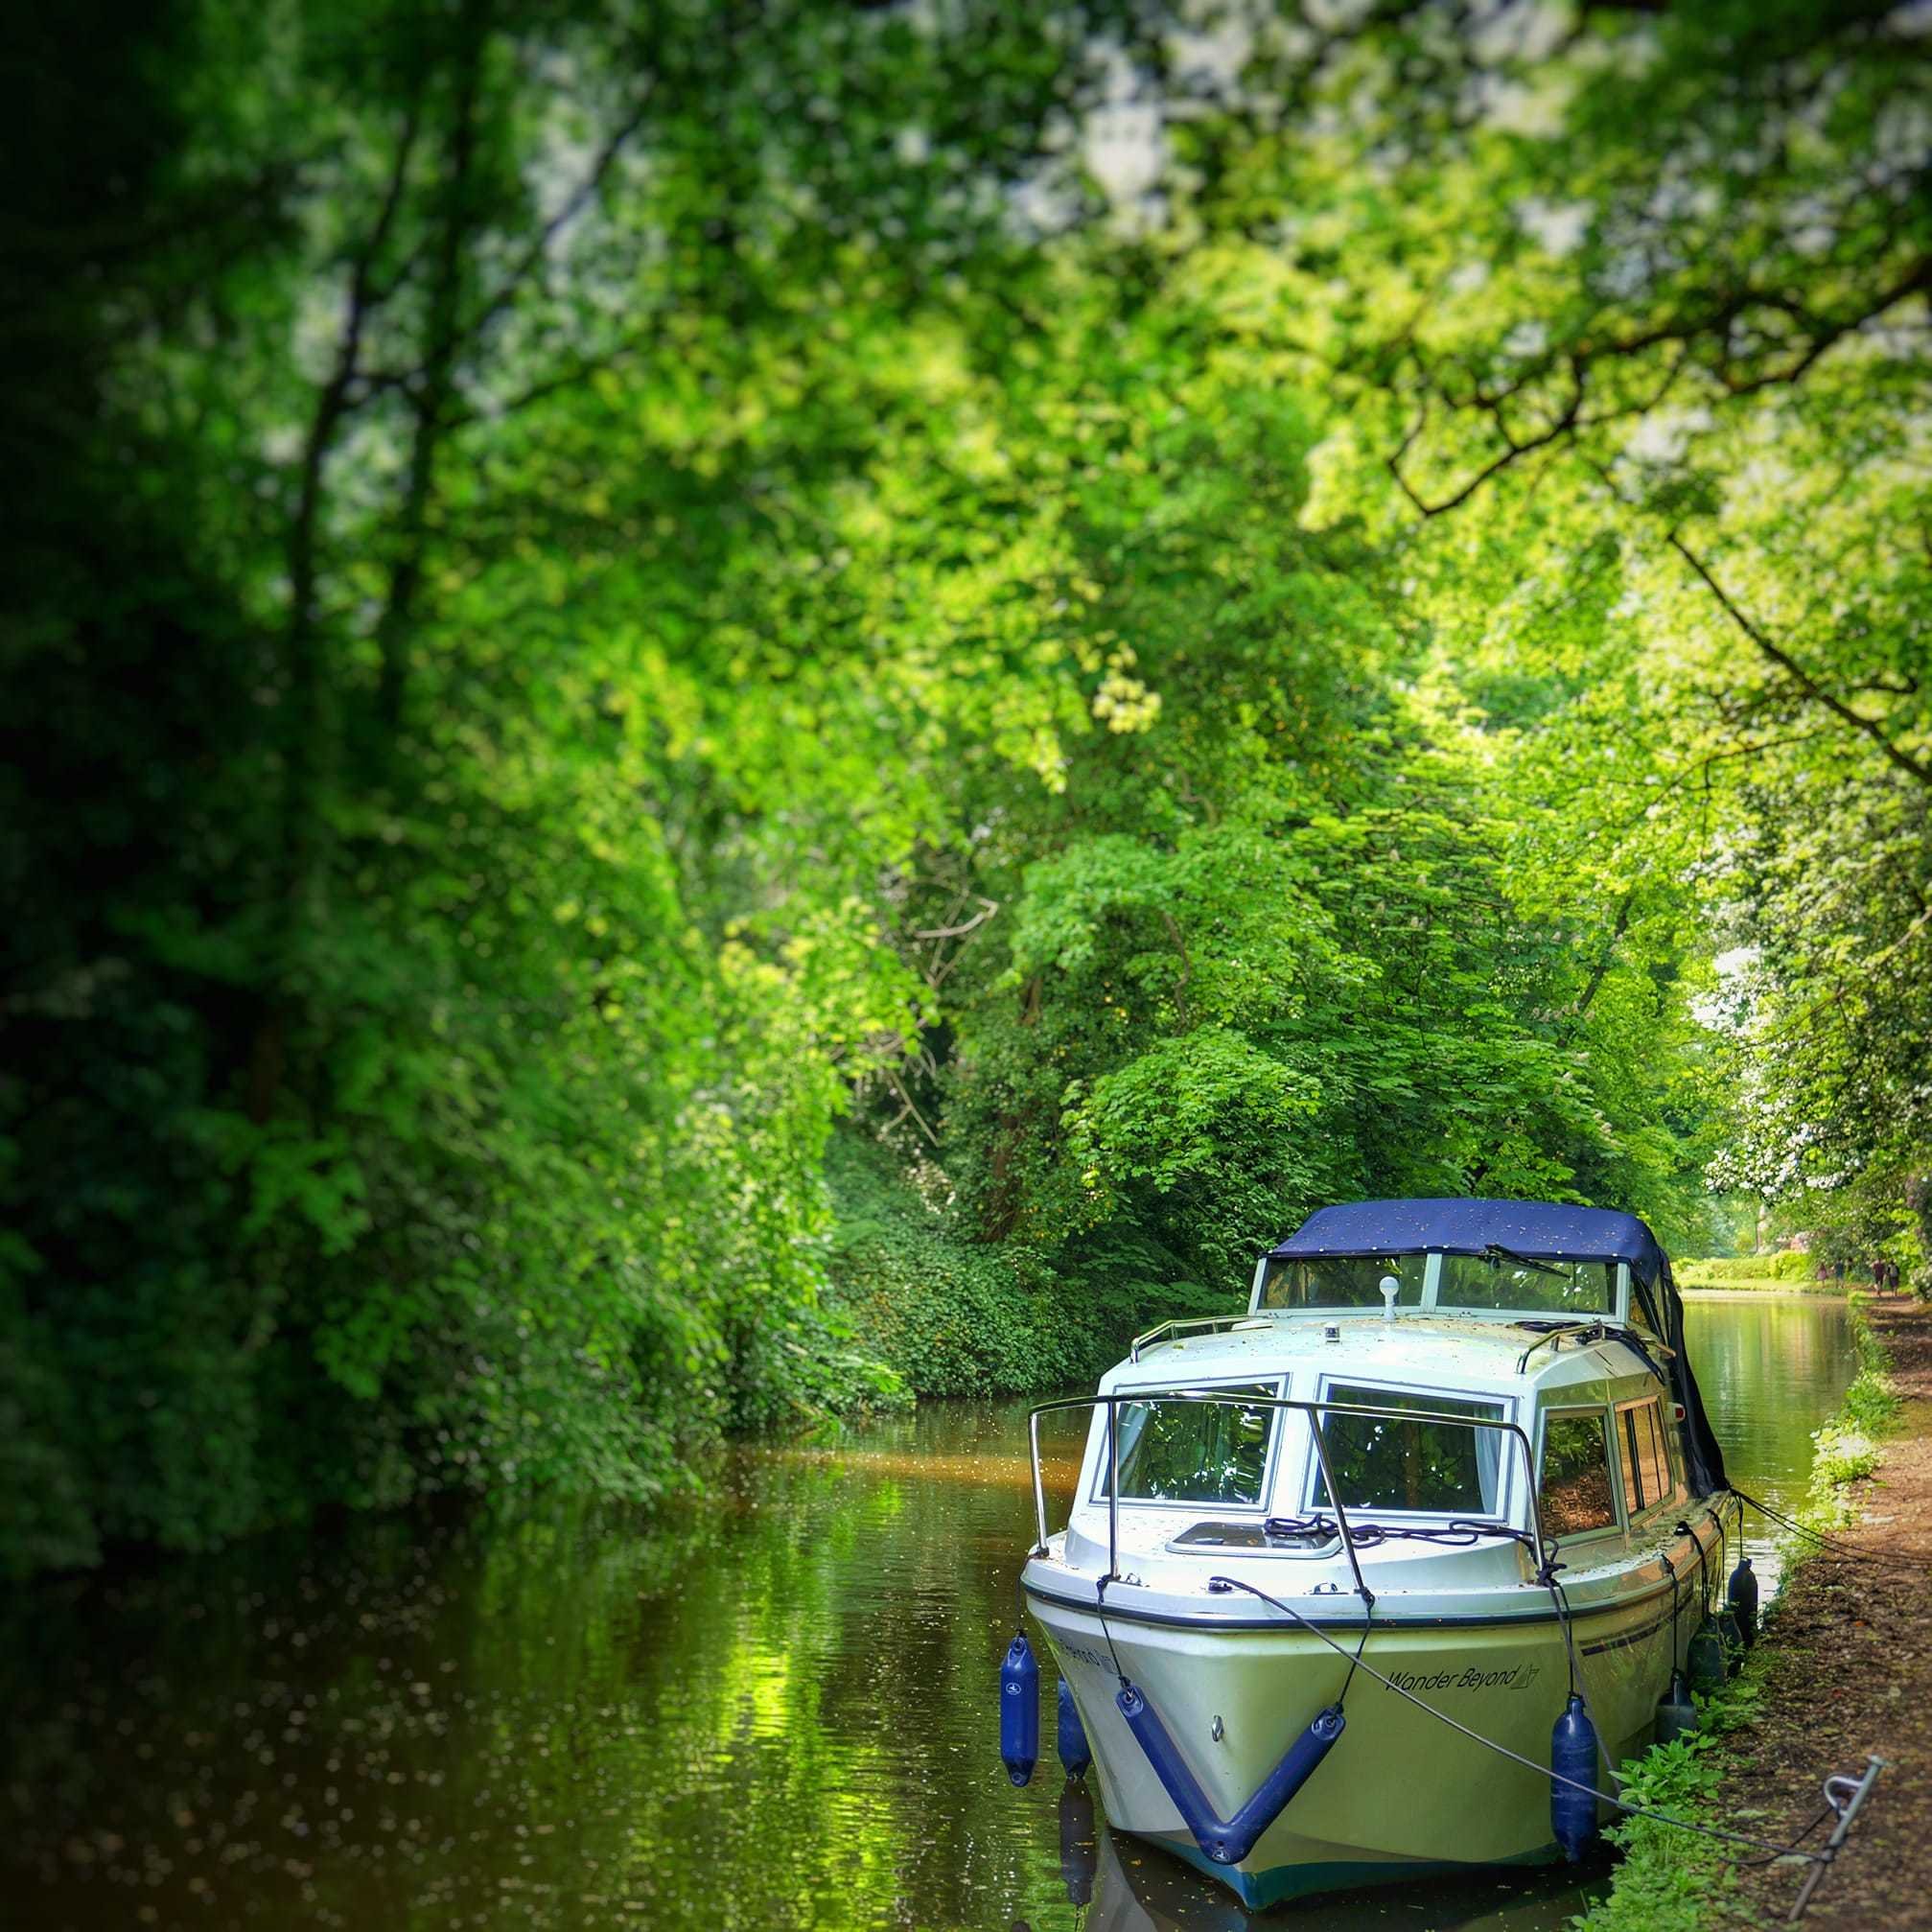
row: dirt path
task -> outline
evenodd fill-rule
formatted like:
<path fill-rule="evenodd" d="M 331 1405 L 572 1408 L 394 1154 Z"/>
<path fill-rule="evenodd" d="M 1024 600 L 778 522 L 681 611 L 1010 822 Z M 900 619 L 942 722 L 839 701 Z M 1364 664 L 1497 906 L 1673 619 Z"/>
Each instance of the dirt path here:
<path fill-rule="evenodd" d="M 1932 1568 L 1885 1568 L 1820 1552 L 1800 1570 L 1778 1614 L 1762 1717 L 1734 1738 L 1720 1802 L 1747 1828 L 1787 1837 L 1822 1807 L 1819 1781 L 1827 1771 L 1861 1772 L 1868 1751 L 1890 1760 L 1804 1922 L 1824 1932 L 1895 1932 L 1895 1928 L 1932 1928 Z M 1869 1301 L 1870 1320 L 1893 1356 L 1895 1384 L 1907 1404 L 1903 1431 L 1887 1443 L 1876 1476 L 1861 1485 L 1864 1517 L 1844 1540 L 1857 1548 L 1932 1552 L 1932 1312 L 1905 1295 Z M 1778 1923 L 1790 1910 L 1800 1874 L 1789 1866 L 1740 1873 L 1741 1923 Z"/>

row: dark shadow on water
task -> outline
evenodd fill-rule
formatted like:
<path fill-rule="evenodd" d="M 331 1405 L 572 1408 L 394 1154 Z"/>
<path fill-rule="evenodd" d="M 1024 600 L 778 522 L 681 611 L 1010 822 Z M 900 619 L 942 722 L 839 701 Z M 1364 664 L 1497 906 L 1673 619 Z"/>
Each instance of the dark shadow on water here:
<path fill-rule="evenodd" d="M 1424 1925 L 1433 1932 L 1480 1927 L 1486 1932 L 1556 1932 L 1607 1887 L 1610 1867 L 1607 1854 L 1575 1868 L 1556 1866 L 1528 1872 L 1484 1873 L 1450 1881 L 1428 1879 L 1334 1894 L 1251 1914 L 1223 1887 L 1155 1847 L 1109 1830 L 1101 1831 L 1087 1932 L 1345 1932 L 1367 1924 Z"/>

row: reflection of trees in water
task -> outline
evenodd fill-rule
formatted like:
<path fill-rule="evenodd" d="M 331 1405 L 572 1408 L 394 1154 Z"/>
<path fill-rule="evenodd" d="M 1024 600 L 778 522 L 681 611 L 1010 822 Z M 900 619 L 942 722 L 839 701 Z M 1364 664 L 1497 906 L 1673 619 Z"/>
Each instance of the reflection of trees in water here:
<path fill-rule="evenodd" d="M 166 1864 L 166 1881 L 141 1895 L 165 1908 L 325 1924 L 527 1913 L 532 1923 L 601 1923 L 629 1908 L 663 1925 L 805 1924 L 840 1906 L 857 1919 L 909 1898 L 931 1922 L 977 1923 L 991 1891 L 1050 1897 L 1057 1857 L 1046 1793 L 1013 1793 L 992 1771 L 990 1671 L 1012 1624 L 1013 1576 L 1032 1525 L 1026 1486 L 970 1475 L 1010 1465 L 1024 1412 L 938 1411 L 919 1424 L 941 1473 L 928 1480 L 915 1449 L 818 1459 L 752 1455 L 734 1461 L 720 1497 L 640 1519 L 621 1509 L 574 1506 L 500 1517 L 358 1521 L 333 1543 L 273 1537 L 142 1580 L 72 1592 L 9 1646 L 10 1763 L 1 1790 L 8 1863 L 58 1882 L 9 1888 L 46 1905 L 51 1924 L 109 1918 L 100 1901 Z"/>
<path fill-rule="evenodd" d="M 1825 1299 L 1788 1300 L 1702 1301 L 1687 1303 L 1687 1347 L 1734 1477 L 1748 1486 L 1788 1493 L 1807 1478 L 1812 1451 L 1810 1433 L 1833 1409 L 1857 1368 L 1844 1306 Z"/>

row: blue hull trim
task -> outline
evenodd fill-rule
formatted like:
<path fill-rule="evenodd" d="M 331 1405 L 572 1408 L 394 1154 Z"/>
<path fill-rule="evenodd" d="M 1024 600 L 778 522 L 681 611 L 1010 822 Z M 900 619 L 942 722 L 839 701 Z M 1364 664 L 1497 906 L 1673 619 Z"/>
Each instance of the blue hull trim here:
<path fill-rule="evenodd" d="M 1191 1840 L 1148 1836 L 1143 1841 L 1170 1852 L 1195 1869 L 1229 1887 L 1248 1910 L 1262 1910 L 1286 1901 L 1324 1893 L 1493 1870 L 1545 1866 L 1562 1861 L 1562 1851 L 1553 1843 L 1539 1851 L 1498 1861 L 1329 1861 L 1285 1866 L 1259 1873 L 1218 1864 L 1206 1857 Z"/>

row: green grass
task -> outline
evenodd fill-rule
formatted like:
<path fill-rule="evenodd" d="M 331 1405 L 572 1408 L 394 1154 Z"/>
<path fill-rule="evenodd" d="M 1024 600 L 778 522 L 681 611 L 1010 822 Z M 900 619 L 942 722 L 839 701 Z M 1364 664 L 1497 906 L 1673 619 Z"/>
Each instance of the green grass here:
<path fill-rule="evenodd" d="M 1706 1932 L 1711 1904 L 1735 1883 L 1716 1842 L 1642 1818 L 1630 1818 L 1605 1834 L 1624 1852 L 1610 1893 L 1571 1923 L 1582 1932 Z M 1679 1818 L 1709 1823 L 1722 1769 L 1712 1758 L 1713 1737 L 1707 1733 L 1655 1746 L 1623 1767 L 1623 1791 L 1630 1801 Z"/>
<path fill-rule="evenodd" d="M 1843 1295 L 1852 1291 L 1851 1283 L 1756 1279 L 1714 1278 L 1679 1283 L 1682 1292 L 1703 1294 L 1721 1292 L 1784 1296 L 1828 1296 Z"/>

